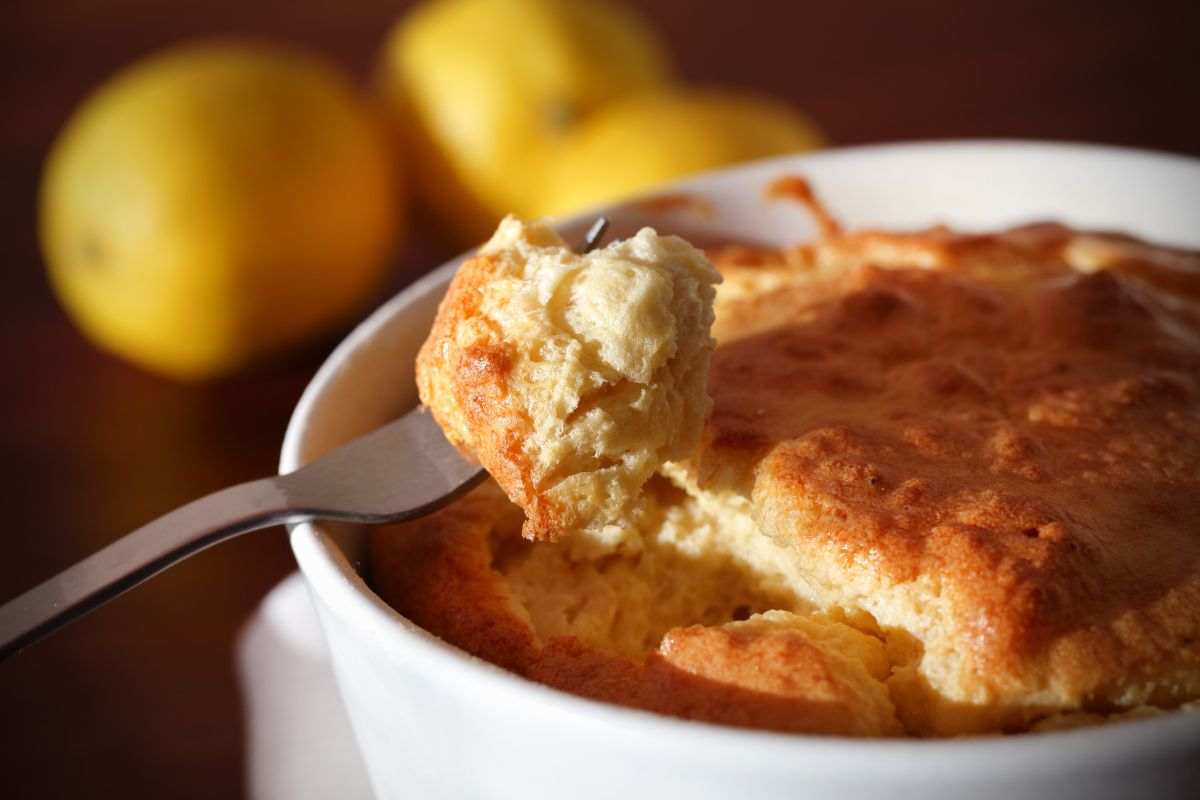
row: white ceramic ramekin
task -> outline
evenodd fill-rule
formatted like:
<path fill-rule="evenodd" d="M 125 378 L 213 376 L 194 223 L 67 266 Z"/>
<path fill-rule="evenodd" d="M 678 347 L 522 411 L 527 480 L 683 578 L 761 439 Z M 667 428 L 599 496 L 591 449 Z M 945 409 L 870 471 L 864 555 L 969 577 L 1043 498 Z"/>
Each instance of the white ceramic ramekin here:
<path fill-rule="evenodd" d="M 525 681 L 443 643 L 388 608 L 361 579 L 362 531 L 356 528 L 302 524 L 291 529 L 291 544 L 312 595 L 332 656 L 338 683 L 377 795 L 382 798 L 676 798 L 952 798 L 1088 798 L 1200 796 L 1200 726 L 1200 714 L 1175 714 L 1144 721 L 1062 733 L 940 741 L 870 741 L 754 732 L 665 718 L 585 700 Z M 1040 218 L 1094 228 L 1124 230 L 1158 241 L 1200 247 L 1200 160 L 1103 147 L 1011 142 L 965 142 L 866 147 L 781 158 L 704 175 L 669 189 L 704 198 L 704 204 L 630 203 L 609 209 L 619 235 L 640 224 L 700 236 L 787 244 L 815 233 L 806 212 L 790 204 L 765 201 L 762 190 L 774 177 L 790 173 L 807 176 L 833 212 L 850 226 L 914 227 L 940 222 L 968 228 L 992 228 Z M 432 272 L 376 311 L 341 344 L 315 377 L 295 411 L 284 445 L 280 470 L 286 472 L 415 405 L 412 363 L 456 262 Z M 577 237 L 593 216 L 564 221 L 565 234 Z"/>

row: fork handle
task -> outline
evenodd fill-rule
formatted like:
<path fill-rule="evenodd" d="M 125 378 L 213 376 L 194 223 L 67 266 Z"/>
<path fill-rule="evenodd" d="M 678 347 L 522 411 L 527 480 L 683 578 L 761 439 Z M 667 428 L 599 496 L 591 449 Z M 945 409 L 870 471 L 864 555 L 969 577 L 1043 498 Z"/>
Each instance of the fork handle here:
<path fill-rule="evenodd" d="M 192 554 L 244 532 L 311 517 L 292 508 L 278 479 L 266 478 L 223 489 L 182 506 L 128 534 L 52 578 L 0 606 L 0 662 L 5 658 Z"/>

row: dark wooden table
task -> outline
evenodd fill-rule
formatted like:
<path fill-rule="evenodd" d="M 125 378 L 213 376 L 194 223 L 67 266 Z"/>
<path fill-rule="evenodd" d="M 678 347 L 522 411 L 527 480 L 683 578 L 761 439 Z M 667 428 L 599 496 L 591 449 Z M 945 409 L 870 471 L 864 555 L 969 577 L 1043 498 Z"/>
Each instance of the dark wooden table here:
<path fill-rule="evenodd" d="M 0 600 L 16 594 L 156 515 L 215 488 L 272 472 L 289 411 L 332 342 L 327 340 L 266 369 L 208 386 L 179 386 L 145 375 L 96 351 L 78 336 L 49 294 L 35 240 L 35 195 L 43 157 L 69 112 L 104 76 L 142 54 L 193 35 L 243 33 L 306 44 L 329 54 L 365 78 L 386 27 L 406 4 L 381 0 L 173 0 L 19 0 L 6 6 L 0 30 L 0 224 L 5 262 L 0 335 L 5 387 L 0 394 L 0 496 L 6 519 L 0 570 Z M 686 77 L 771 92 L 807 110 L 838 144 L 949 137 L 1029 137 L 1106 142 L 1200 154 L 1200 14 L 1192 2 L 955 2 L 695 2 L 660 0 L 640 4 L 668 36 Z M 235 634 L 263 594 L 294 567 L 282 531 L 272 529 L 208 551 L 0 666 L 0 797 L 233 797 L 243 792 L 242 722 L 231 656 Z M 450 254 L 448 244 L 419 234 L 413 248 L 396 258 L 396 286 Z"/>

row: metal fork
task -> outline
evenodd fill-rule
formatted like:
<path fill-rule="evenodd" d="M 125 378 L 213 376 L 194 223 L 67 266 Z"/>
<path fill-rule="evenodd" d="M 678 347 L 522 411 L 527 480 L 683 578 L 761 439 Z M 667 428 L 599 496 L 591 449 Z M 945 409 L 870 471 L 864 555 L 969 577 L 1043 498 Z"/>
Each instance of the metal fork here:
<path fill-rule="evenodd" d="M 451 446 L 430 414 L 419 408 L 345 445 L 292 473 L 253 481 L 221 490 L 181 507 L 136 530 L 0 607 L 0 661 L 161 571 L 206 548 L 243 533 L 277 525 L 317 519 L 374 524 L 398 522 L 423 516 L 450 502 L 481 481 L 486 473 L 477 465 L 468 462 Z M 579 251 L 586 253 L 600 243 L 609 222 L 601 216 L 589 230 Z"/>

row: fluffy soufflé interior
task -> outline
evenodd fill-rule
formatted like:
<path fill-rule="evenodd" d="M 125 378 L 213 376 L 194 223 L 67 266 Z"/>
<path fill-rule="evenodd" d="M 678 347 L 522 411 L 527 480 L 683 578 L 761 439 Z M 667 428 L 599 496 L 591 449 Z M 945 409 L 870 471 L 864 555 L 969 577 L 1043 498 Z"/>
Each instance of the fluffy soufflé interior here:
<path fill-rule="evenodd" d="M 831 223 L 815 243 L 780 249 L 726 246 L 709 252 L 723 276 L 712 317 L 705 313 L 714 280 L 701 257 L 681 242 L 643 232 L 607 256 L 626 274 L 615 291 L 605 275 L 561 277 L 588 266 L 542 228 L 510 223 L 452 288 L 418 365 L 423 397 L 456 442 L 477 456 L 497 478 L 436 515 L 371 533 L 372 586 L 398 611 L 449 642 L 526 677 L 585 696 L 692 719 L 773 730 L 863 736 L 1017 732 L 1092 723 L 1191 706 L 1200 689 L 1200 254 L 1040 224 L 994 234 L 841 232 Z M 543 496 L 569 474 L 588 475 L 565 495 Z M 651 306 L 662 318 L 650 327 L 630 321 Z M 556 266 L 530 271 L 532 247 Z M 572 428 L 597 408 L 599 423 Z M 709 320 L 718 343 L 709 363 Z M 539 336 L 553 351 L 534 358 Z M 552 299 L 565 279 L 571 299 Z"/>
<path fill-rule="evenodd" d="M 714 287 L 721 277 L 702 253 L 678 237 L 661 237 L 649 229 L 586 255 L 575 254 L 550 227 L 505 219 L 492 239 L 458 271 L 418 360 L 419 394 L 453 442 L 478 459 L 526 514 L 525 531 L 532 538 L 553 539 L 572 529 L 601 530 L 610 523 L 624 523 L 643 484 L 665 460 L 682 458 L 694 450 L 711 403 L 705 390 L 711 352 Z"/>

